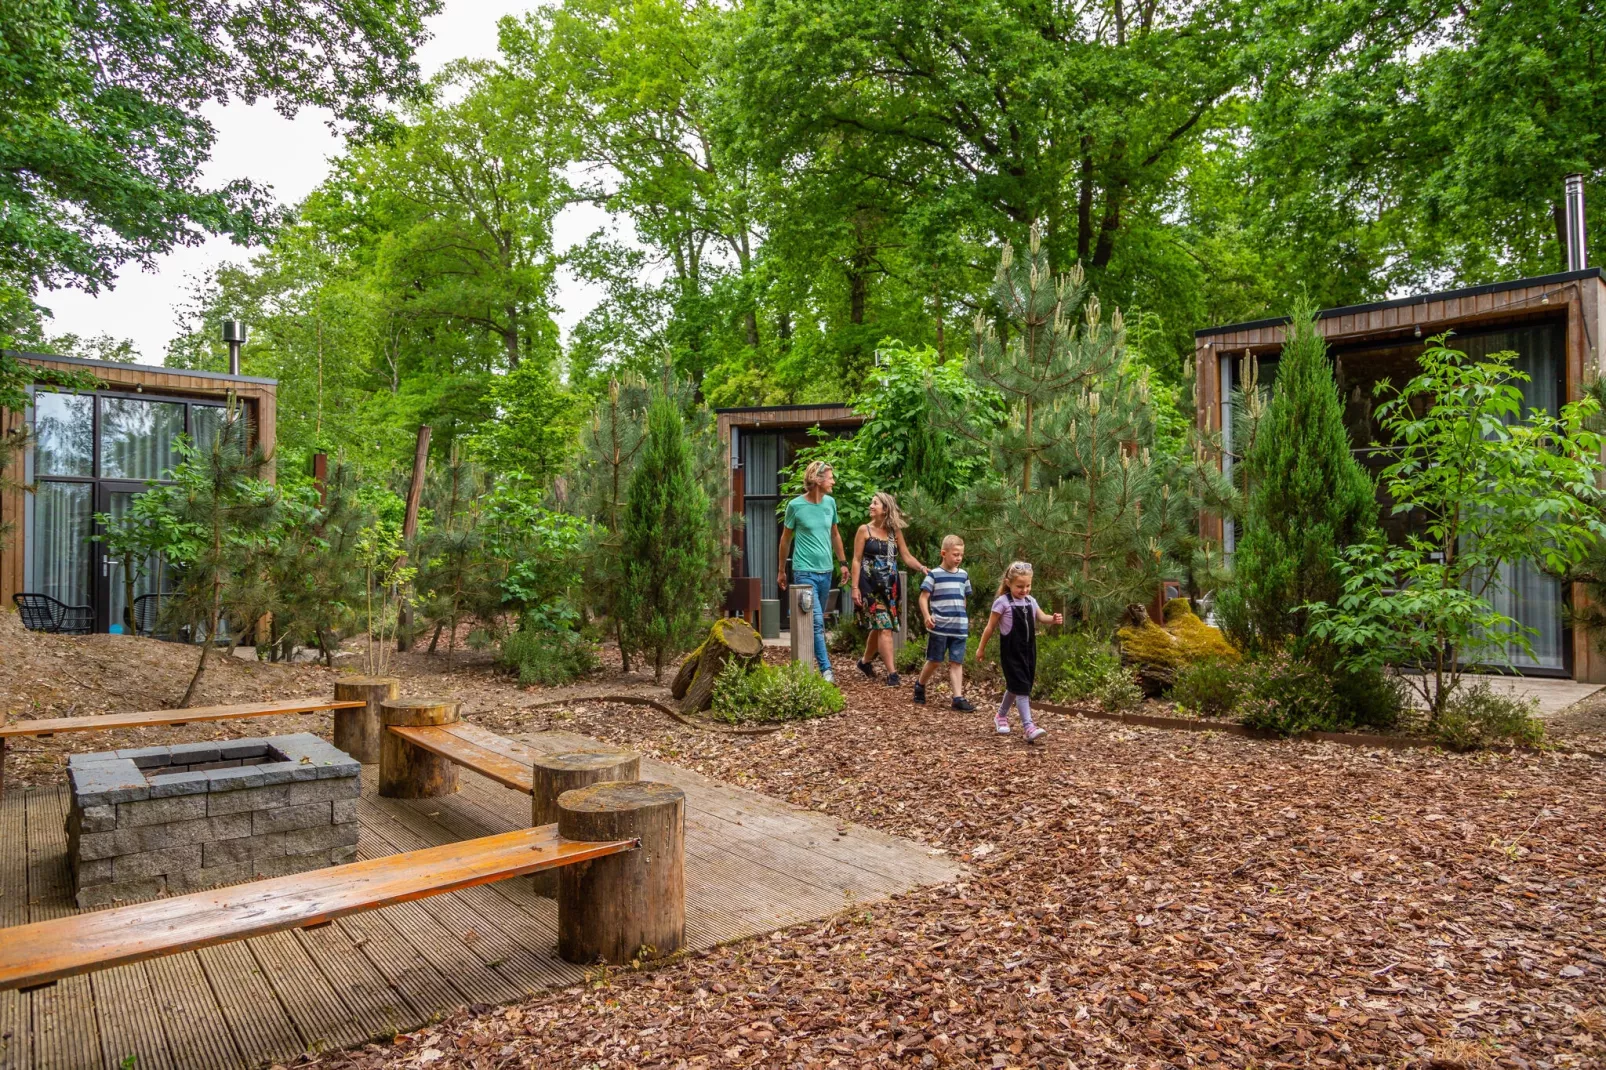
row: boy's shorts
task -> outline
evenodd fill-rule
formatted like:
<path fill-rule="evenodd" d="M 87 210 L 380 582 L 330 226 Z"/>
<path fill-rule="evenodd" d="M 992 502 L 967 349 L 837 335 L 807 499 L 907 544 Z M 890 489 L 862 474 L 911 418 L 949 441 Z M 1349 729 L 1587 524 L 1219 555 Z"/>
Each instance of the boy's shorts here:
<path fill-rule="evenodd" d="M 928 633 L 926 653 L 926 660 L 932 662 L 941 662 L 945 659 L 956 664 L 961 664 L 965 661 L 967 638 L 962 636 L 950 636 Z"/>

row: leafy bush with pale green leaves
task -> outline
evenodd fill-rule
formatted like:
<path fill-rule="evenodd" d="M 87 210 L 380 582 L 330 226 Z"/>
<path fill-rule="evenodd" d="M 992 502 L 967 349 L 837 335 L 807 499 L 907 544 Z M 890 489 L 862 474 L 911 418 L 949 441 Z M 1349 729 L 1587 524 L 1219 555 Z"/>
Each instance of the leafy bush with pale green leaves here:
<path fill-rule="evenodd" d="M 715 717 L 734 724 L 783 722 L 824 717 L 840 712 L 845 704 L 840 691 L 821 676 L 799 663 L 793 662 L 780 666 L 756 665 L 750 668 L 737 659 L 728 662 L 715 680 L 711 710 Z"/>
<path fill-rule="evenodd" d="M 1544 741 L 1544 724 L 1537 718 L 1538 700 L 1497 693 L 1486 681 L 1479 681 L 1452 697 L 1434 727 L 1434 738 L 1448 749 L 1462 751 L 1503 744 L 1538 746 Z"/>
<path fill-rule="evenodd" d="M 1090 631 L 1072 631 L 1064 634 L 1039 635 L 1034 696 L 1056 702 L 1074 702 L 1098 696 L 1110 673 L 1120 670 L 1120 659 L 1109 642 Z"/>
<path fill-rule="evenodd" d="M 527 621 L 531 625 L 514 631 L 503 638 L 498 659 L 501 664 L 517 671 L 521 685 L 557 686 L 568 683 L 601 667 L 596 645 L 575 631 L 550 629 Z"/>

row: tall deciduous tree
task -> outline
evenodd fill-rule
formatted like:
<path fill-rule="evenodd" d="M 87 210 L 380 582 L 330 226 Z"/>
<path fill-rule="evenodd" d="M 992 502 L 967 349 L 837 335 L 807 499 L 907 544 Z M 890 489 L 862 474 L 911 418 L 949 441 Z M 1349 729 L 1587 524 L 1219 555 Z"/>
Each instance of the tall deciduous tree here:
<path fill-rule="evenodd" d="M 384 122 L 386 99 L 407 99 L 419 89 L 412 49 L 425 35 L 424 20 L 439 10 L 441 0 L 233 0 L 152 4 L 135 0 L 11 0 L 0 23 L 0 275 L 27 294 L 42 286 L 78 285 L 92 291 L 109 283 L 117 267 L 131 260 L 143 262 L 178 245 L 196 244 L 210 231 L 248 240 L 260 237 L 273 215 L 267 191 L 242 178 L 210 189 L 199 174 L 209 159 L 216 131 L 201 109 L 212 101 L 271 99 L 286 116 L 306 105 L 322 106 L 360 129 Z"/>
<path fill-rule="evenodd" d="M 1295 307 L 1270 400 L 1243 463 L 1249 488 L 1233 562 L 1233 581 L 1221 594 L 1218 611 L 1234 640 L 1251 648 L 1269 649 L 1306 636 L 1309 603 L 1336 600 L 1342 586 L 1334 563 L 1342 549 L 1365 540 L 1376 527 L 1378 508 L 1373 483 L 1352 455 L 1332 366 L 1309 301 Z"/>
<path fill-rule="evenodd" d="M 657 676 L 669 658 L 692 644 L 707 610 L 717 601 L 723 585 L 720 573 L 722 559 L 712 504 L 697 475 L 694 451 L 690 444 L 679 404 L 665 393 L 656 394 L 648 411 L 647 434 L 640 463 L 631 479 L 621 533 L 625 582 L 619 609 L 624 644 L 650 657 Z"/>

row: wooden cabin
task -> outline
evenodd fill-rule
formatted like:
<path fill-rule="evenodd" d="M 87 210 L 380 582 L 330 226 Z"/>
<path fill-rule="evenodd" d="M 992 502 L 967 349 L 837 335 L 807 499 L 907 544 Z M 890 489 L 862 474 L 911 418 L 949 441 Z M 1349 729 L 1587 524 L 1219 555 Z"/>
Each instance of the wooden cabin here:
<path fill-rule="evenodd" d="M 1317 314 L 1333 360 L 1353 449 L 1374 474 L 1387 460 L 1368 448 L 1374 440 L 1372 385 L 1385 378 L 1399 385 L 1414 374 L 1418 356 L 1433 337 L 1450 332 L 1450 346 L 1475 355 L 1515 350 L 1517 366 L 1531 377 L 1523 386 L 1526 406 L 1555 411 L 1560 404 L 1579 399 L 1586 379 L 1606 371 L 1606 280 L 1600 267 L 1328 310 Z M 1536 631 L 1531 655 L 1515 653 L 1512 664 L 1523 672 L 1606 684 L 1606 658 L 1588 635 L 1574 634 L 1565 621 L 1564 606 L 1583 597 L 1582 589 L 1567 590 L 1529 563 L 1513 565 L 1496 608 Z M 1209 328 L 1196 332 L 1196 419 L 1199 429 L 1222 435 L 1228 469 L 1232 462 L 1232 396 L 1242 385 L 1248 356 L 1264 385 L 1270 385 L 1286 334 L 1286 317 Z M 1202 531 L 1231 554 L 1236 534 L 1232 522 L 1205 516 Z"/>
<path fill-rule="evenodd" d="M 726 455 L 729 478 L 725 500 L 726 538 L 731 554 L 731 592 L 725 609 L 739 615 L 753 615 L 759 607 L 756 601 L 778 599 L 777 560 L 781 527 L 777 512 L 781 497 L 782 471 L 792 464 L 798 450 L 814 443 L 813 429 L 836 435 L 853 434 L 864 422 L 847 404 L 822 404 L 716 409 L 718 437 Z M 782 628 L 787 627 L 785 601 L 781 600 Z M 843 532 L 845 541 L 851 545 L 852 533 Z"/>
<path fill-rule="evenodd" d="M 0 411 L 0 429 L 8 433 L 27 427 L 29 444 L 6 474 L 8 487 L 0 492 L 0 525 L 12 529 L 0 542 L 0 603 L 10 608 L 17 593 L 39 593 L 80 611 L 73 630 L 121 631 L 128 627 L 127 596 L 117 560 L 107 556 L 92 536 L 97 533 L 95 514 L 118 515 L 151 484 L 166 481 L 176 460 L 175 439 L 182 433 L 203 444 L 222 418 L 229 396 L 239 398 L 256 440 L 271 454 L 274 442 L 276 381 L 270 379 L 18 352 L 13 355 L 24 363 L 90 373 L 100 385 L 90 392 L 32 389 L 33 404 L 23 412 Z M 135 598 L 158 594 L 162 580 L 159 567 L 136 583 Z"/>

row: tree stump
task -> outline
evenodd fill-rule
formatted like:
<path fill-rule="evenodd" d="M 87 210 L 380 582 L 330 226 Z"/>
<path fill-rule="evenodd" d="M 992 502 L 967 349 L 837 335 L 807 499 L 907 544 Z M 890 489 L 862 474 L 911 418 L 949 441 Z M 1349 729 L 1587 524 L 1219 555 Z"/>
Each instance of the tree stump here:
<path fill-rule="evenodd" d="M 683 661 L 671 686 L 671 695 L 680 701 L 680 711 L 684 714 L 704 711 L 710 707 L 715 679 L 728 661 L 737 658 L 748 664 L 755 664 L 762 659 L 763 640 L 747 621 L 733 616 L 714 622 L 705 641 Z"/>
<path fill-rule="evenodd" d="M 533 764 L 532 826 L 551 824 L 558 820 L 557 799 L 566 792 L 604 781 L 631 782 L 639 780 L 640 755 L 622 751 L 576 751 L 542 756 Z M 558 893 L 558 874 L 555 869 L 532 874 L 532 886 L 536 894 L 555 899 Z"/>
<path fill-rule="evenodd" d="M 456 765 L 447 759 L 414 746 L 386 729 L 381 735 L 379 793 L 383 797 L 411 799 L 430 798 L 455 793 L 458 789 L 458 773 Z M 401 698 L 381 703 L 382 726 L 425 726 L 449 724 L 458 721 L 459 706 L 454 702 L 429 698 Z"/>
<path fill-rule="evenodd" d="M 397 699 L 399 692 L 399 680 L 391 677 L 351 677 L 335 682 L 334 696 L 337 701 L 364 700 L 367 704 L 366 708 L 335 710 L 333 717 L 333 742 L 335 746 L 363 764 L 376 764 L 380 759 L 380 745 L 384 730 L 381 720 L 380 704 Z"/>
<path fill-rule="evenodd" d="M 639 838 L 641 846 L 636 850 L 564 867 L 559 872 L 558 919 L 560 956 L 568 962 L 623 964 L 640 957 L 663 957 L 683 948 L 685 931 L 684 842 L 684 793 L 668 783 L 638 782 L 603 782 L 565 793 L 558 800 L 558 831 L 565 839 L 596 842 Z"/>

